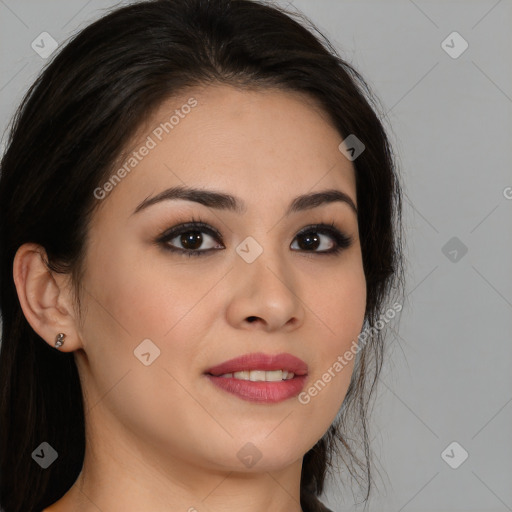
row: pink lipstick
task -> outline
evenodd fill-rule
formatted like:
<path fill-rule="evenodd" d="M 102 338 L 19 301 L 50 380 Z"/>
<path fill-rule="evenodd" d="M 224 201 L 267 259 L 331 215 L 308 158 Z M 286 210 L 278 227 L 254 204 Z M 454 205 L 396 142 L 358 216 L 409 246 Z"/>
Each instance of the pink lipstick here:
<path fill-rule="evenodd" d="M 206 375 L 213 384 L 220 388 L 245 400 L 260 403 L 276 403 L 298 395 L 304 387 L 308 372 L 308 366 L 304 361 L 290 354 L 284 353 L 273 355 L 269 355 L 261 353 L 251 353 L 226 361 L 205 371 Z"/>

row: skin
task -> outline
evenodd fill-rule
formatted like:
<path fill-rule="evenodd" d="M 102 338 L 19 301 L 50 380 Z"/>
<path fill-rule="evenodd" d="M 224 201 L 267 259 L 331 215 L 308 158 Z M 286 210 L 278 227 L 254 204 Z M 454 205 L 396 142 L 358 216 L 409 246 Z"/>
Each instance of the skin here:
<path fill-rule="evenodd" d="M 139 148 L 153 129 L 193 96 L 199 104 L 108 194 L 92 218 L 85 262 L 82 322 L 73 304 L 69 276 L 48 272 L 43 265 L 44 249 L 29 243 L 19 248 L 14 263 L 14 278 L 24 314 L 35 331 L 53 348 L 57 332 L 68 335 L 60 351 L 74 352 L 84 392 L 87 440 L 84 467 L 72 488 L 45 512 L 184 511 L 300 512 L 300 478 L 303 455 L 326 433 L 342 404 L 353 372 L 353 360 L 304 406 L 296 397 L 274 404 L 250 403 L 213 386 L 204 375 L 207 368 L 248 352 L 291 353 L 308 363 L 307 391 L 349 347 L 363 329 L 366 291 L 356 213 L 344 202 L 334 202 L 283 217 L 286 209 L 294 197 L 331 188 L 347 193 L 356 205 L 355 167 L 337 150 L 342 138 L 315 101 L 296 92 L 271 90 L 243 91 L 226 85 L 209 86 L 167 100 L 139 130 L 130 147 Z M 246 214 L 217 210 L 191 201 L 167 200 L 132 214 L 138 203 L 174 185 L 188 185 L 229 192 L 247 203 Z M 200 257 L 188 257 L 166 251 L 153 241 L 166 229 L 191 220 L 193 215 L 221 232 L 221 242 L 203 232 L 202 249 L 225 247 Z M 330 235 L 321 233 L 319 246 L 300 251 L 298 232 L 311 224 L 333 222 L 354 241 L 337 255 L 320 254 L 335 243 Z M 159 348 L 161 355 L 146 367 L 134 355 L 135 348 L 147 337 Z M 242 259 L 234 249 L 250 235 L 264 250 L 252 264 Z M 262 456 L 253 467 L 245 467 L 236 454 L 249 441 Z M 171 243 L 182 249 L 179 236 Z"/>

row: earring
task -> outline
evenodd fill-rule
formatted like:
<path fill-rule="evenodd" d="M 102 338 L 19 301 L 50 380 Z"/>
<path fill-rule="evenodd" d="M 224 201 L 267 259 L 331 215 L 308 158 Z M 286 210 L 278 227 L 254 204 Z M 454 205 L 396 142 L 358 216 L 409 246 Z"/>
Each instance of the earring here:
<path fill-rule="evenodd" d="M 63 345 L 66 334 L 62 333 L 60 333 L 56 336 L 55 341 L 55 346 L 56 348 L 60 348 Z"/>

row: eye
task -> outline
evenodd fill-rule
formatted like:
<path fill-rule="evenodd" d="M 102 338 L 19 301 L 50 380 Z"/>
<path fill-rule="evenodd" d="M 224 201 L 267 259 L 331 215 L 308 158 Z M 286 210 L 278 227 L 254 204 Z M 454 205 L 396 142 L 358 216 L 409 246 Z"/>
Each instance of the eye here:
<path fill-rule="evenodd" d="M 331 225 L 323 224 L 317 224 L 306 228 L 299 233 L 296 238 L 299 240 L 299 248 L 304 251 L 322 254 L 337 254 L 343 249 L 348 248 L 352 242 L 352 238 L 344 234 L 336 227 L 333 221 Z M 332 242 L 322 242 L 322 237 L 330 238 Z M 314 251 L 309 250 L 314 248 Z"/>
<path fill-rule="evenodd" d="M 194 220 L 172 228 L 160 236 L 155 242 L 169 251 L 188 256 L 202 256 L 217 250 L 225 248 L 222 244 L 222 237 L 219 232 L 201 220 Z M 291 246 L 292 250 L 297 248 L 296 239 L 298 242 L 298 248 L 300 252 L 310 252 L 323 255 L 336 254 L 351 245 L 352 238 L 342 233 L 333 222 L 329 224 L 318 224 L 307 227 L 297 234 Z M 220 247 L 215 242 L 220 242 Z M 203 247 L 206 242 L 207 248 Z"/>
<path fill-rule="evenodd" d="M 189 256 L 200 256 L 204 253 L 216 250 L 215 244 L 207 240 L 222 240 L 221 235 L 215 230 L 201 221 L 192 221 L 173 228 L 162 235 L 156 242 L 163 245 L 167 250 Z M 199 250 L 205 242 L 208 242 L 206 249 Z M 203 234 L 206 233 L 206 239 Z"/>

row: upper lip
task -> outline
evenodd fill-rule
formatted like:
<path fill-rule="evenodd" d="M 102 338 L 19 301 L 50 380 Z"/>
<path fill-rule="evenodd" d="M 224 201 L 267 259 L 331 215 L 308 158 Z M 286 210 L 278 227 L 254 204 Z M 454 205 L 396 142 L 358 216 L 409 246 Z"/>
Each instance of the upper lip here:
<path fill-rule="evenodd" d="M 274 355 L 270 355 L 262 353 L 250 353 L 228 360 L 205 371 L 206 374 L 210 374 L 214 376 L 218 376 L 229 373 L 233 373 L 241 371 L 260 370 L 270 371 L 277 370 L 285 370 L 300 376 L 308 374 L 308 366 L 304 361 L 288 353 L 282 353 Z"/>

